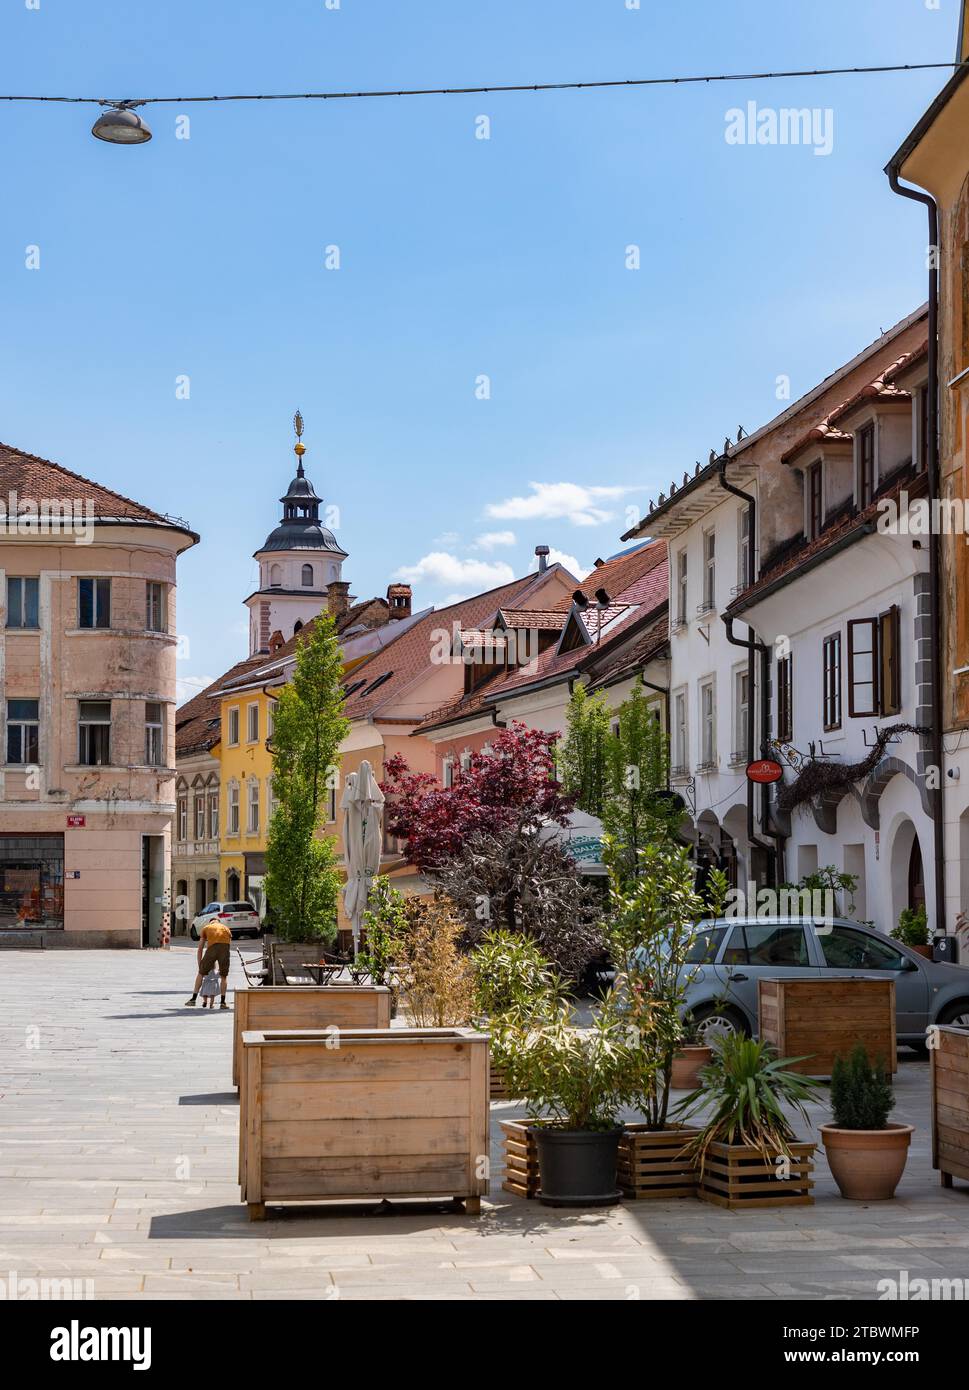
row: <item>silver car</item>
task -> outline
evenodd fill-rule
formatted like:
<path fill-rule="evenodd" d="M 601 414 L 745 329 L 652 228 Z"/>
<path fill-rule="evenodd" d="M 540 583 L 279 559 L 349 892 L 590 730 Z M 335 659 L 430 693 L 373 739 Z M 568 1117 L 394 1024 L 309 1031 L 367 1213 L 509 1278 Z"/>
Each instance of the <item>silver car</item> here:
<path fill-rule="evenodd" d="M 925 1031 L 931 1024 L 955 1024 L 969 1028 L 969 968 L 931 961 L 881 933 L 848 919 L 770 918 L 736 918 L 709 920 L 701 923 L 686 969 L 686 1010 L 693 1015 L 702 1036 L 731 1031 L 756 1034 L 758 1027 L 758 982 L 760 978 L 892 978 L 895 982 L 897 1040 L 923 1053 L 926 1049 Z"/>
<path fill-rule="evenodd" d="M 258 937 L 261 933 L 261 922 L 254 906 L 248 901 L 240 902 L 214 902 L 207 905 L 196 915 L 191 924 L 189 934 L 193 940 L 198 940 L 202 931 L 209 923 L 217 921 L 229 927 L 232 937 L 241 936 Z"/>

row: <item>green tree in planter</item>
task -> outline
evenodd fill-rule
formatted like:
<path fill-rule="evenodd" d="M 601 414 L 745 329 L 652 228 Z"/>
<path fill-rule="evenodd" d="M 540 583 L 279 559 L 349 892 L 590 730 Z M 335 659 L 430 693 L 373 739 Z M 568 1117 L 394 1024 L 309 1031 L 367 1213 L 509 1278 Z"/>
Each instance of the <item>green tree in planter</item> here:
<path fill-rule="evenodd" d="M 326 799 L 338 773 L 338 748 L 350 725 L 343 715 L 342 662 L 332 616 L 323 613 L 303 633 L 297 648 L 295 667 L 291 682 L 281 690 L 276 706 L 272 739 L 274 811 L 269 827 L 266 854 L 266 895 L 272 906 L 277 933 L 283 941 L 332 940 L 335 935 L 340 878 L 334 864 L 333 840 L 320 836 Z"/>
<path fill-rule="evenodd" d="M 407 929 L 407 913 L 405 896 L 393 887 L 388 876 L 378 876 L 372 882 L 363 919 L 365 949 L 357 958 L 357 965 L 368 971 L 375 986 L 391 984 L 388 972 L 400 955 Z"/>
<path fill-rule="evenodd" d="M 558 755 L 558 773 L 566 791 L 575 797 L 576 806 L 590 815 L 601 817 L 608 790 L 607 746 L 610 735 L 611 716 L 603 690 L 590 695 L 580 680 L 574 687 L 566 713 L 567 733 Z"/>
<path fill-rule="evenodd" d="M 896 1103 L 891 1082 L 880 1062 L 873 1065 L 864 1046 L 858 1043 L 847 1060 L 840 1055 L 835 1058 L 830 1085 L 830 1100 L 834 1126 L 850 1130 L 881 1130 L 886 1127 L 888 1116 Z"/>
<path fill-rule="evenodd" d="M 474 981 L 474 998 L 476 1013 L 486 1020 L 514 1012 L 520 1015 L 530 1013 L 540 1001 L 552 998 L 562 990 L 561 978 L 533 940 L 519 932 L 508 930 L 493 930 L 484 935 L 470 954 Z"/>
<path fill-rule="evenodd" d="M 695 869 L 686 847 L 654 842 L 639 850 L 636 876 L 629 880 L 610 868 L 612 914 L 608 929 L 609 948 L 618 973 L 617 986 L 627 1003 L 628 1026 L 638 1041 L 641 1071 L 636 1100 L 650 1127 L 662 1131 L 667 1123 L 674 1051 L 686 1041 L 687 1029 L 681 1015 L 693 964 L 703 956 L 703 935 L 697 924 L 704 915 L 717 916 L 727 891 L 726 875 L 717 870 L 711 871 L 705 898 L 695 887 Z"/>

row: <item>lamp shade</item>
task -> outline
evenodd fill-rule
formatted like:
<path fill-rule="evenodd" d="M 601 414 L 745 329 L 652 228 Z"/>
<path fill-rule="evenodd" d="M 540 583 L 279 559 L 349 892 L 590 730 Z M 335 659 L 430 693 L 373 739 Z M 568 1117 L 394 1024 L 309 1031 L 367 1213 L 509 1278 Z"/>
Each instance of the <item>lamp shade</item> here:
<path fill-rule="evenodd" d="M 133 111 L 128 109 L 110 108 L 101 113 L 92 128 L 92 133 L 96 138 L 109 143 L 126 145 L 144 143 L 152 138 L 152 133 L 142 119 Z"/>

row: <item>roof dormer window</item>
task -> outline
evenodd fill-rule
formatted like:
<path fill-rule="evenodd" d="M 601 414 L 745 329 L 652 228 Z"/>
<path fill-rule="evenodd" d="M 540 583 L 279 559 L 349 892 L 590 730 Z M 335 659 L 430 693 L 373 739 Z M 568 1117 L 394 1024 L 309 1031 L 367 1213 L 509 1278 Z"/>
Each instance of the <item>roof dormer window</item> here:
<path fill-rule="evenodd" d="M 865 509 L 872 501 L 874 497 L 876 476 L 875 469 L 875 429 L 874 422 L 869 422 L 856 432 L 856 463 L 857 473 L 856 502 L 859 510 Z"/>

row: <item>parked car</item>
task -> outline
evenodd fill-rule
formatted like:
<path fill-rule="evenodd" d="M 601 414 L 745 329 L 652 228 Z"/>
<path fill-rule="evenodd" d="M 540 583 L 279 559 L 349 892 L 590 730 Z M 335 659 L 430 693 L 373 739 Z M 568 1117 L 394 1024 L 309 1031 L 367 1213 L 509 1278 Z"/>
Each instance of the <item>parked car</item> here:
<path fill-rule="evenodd" d="M 241 902 L 214 902 L 207 905 L 196 915 L 191 924 L 189 934 L 193 940 L 198 940 L 202 930 L 210 922 L 216 920 L 228 925 L 233 936 L 260 936 L 262 929 L 261 922 L 254 906 L 248 901 Z"/>
<path fill-rule="evenodd" d="M 890 978 L 895 980 L 897 1041 L 925 1053 L 927 1028 L 933 1024 L 953 1024 L 969 1028 L 969 970 L 960 966 L 933 962 L 873 929 L 844 918 L 822 920 L 777 917 L 717 919 L 703 922 L 691 952 L 685 1007 L 693 1014 L 702 1037 L 732 1030 L 754 1035 L 758 1027 L 758 982 L 760 978 Z"/>

